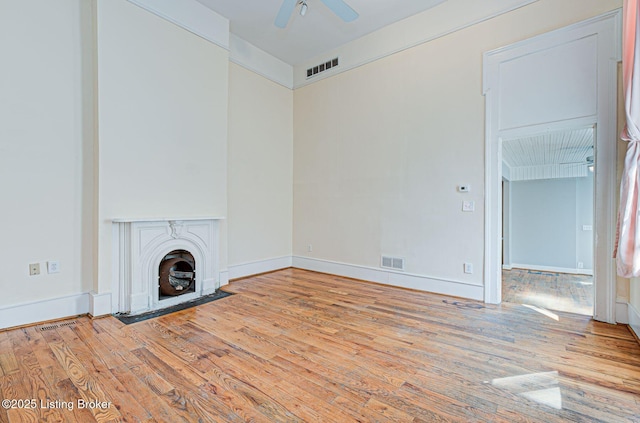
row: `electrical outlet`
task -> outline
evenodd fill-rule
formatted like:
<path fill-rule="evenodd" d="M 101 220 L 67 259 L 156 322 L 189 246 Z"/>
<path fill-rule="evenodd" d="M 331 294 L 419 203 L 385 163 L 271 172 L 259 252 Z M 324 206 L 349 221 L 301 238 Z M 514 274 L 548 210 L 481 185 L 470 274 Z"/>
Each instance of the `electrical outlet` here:
<path fill-rule="evenodd" d="M 40 264 L 38 263 L 33 263 L 29 265 L 29 273 L 31 276 L 40 274 Z"/>
<path fill-rule="evenodd" d="M 464 263 L 464 273 L 468 274 L 472 274 L 473 272 L 473 265 L 470 263 Z"/>
<path fill-rule="evenodd" d="M 55 273 L 59 273 L 60 271 L 60 266 L 59 261 L 48 261 L 47 264 L 47 272 L 50 274 Z"/>

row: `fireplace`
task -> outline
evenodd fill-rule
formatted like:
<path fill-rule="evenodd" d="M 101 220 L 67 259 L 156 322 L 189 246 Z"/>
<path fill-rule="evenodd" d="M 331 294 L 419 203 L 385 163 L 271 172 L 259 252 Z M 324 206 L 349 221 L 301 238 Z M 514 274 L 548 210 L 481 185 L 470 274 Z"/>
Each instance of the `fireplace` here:
<path fill-rule="evenodd" d="M 159 266 L 159 284 L 158 288 L 160 301 L 175 296 L 182 295 L 196 291 L 195 274 L 195 260 L 192 254 L 185 250 L 174 250 L 164 256 Z"/>
<path fill-rule="evenodd" d="M 112 288 L 113 312 L 134 315 L 167 307 L 189 301 L 214 292 L 220 286 L 219 253 L 219 218 L 176 218 L 174 219 L 118 219 L 113 221 L 114 249 L 113 284 Z"/>

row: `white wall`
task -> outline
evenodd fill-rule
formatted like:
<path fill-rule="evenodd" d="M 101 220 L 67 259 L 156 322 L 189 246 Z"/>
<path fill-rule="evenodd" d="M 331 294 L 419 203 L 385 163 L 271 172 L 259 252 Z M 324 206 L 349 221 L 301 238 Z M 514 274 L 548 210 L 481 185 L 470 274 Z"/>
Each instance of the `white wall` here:
<path fill-rule="evenodd" d="M 99 99 L 99 184 L 100 260 L 99 291 L 109 291 L 111 287 L 112 225 L 110 220 L 114 218 L 147 217 L 193 217 L 206 216 L 227 217 L 227 163 L 228 51 L 217 46 L 124 0 L 103 0 L 98 2 L 98 77 Z M 226 223 L 223 221 L 221 269 L 226 269 Z"/>
<path fill-rule="evenodd" d="M 485 122 L 481 59 L 484 52 L 620 7 L 620 1 L 558 1 L 542 0 L 506 14 L 296 90 L 294 94 L 294 256 L 378 268 L 382 253 L 406 258 L 406 272 L 459 285 L 482 285 L 484 211 L 482 202 L 484 189 L 484 140 Z M 475 201 L 475 213 L 462 213 L 462 199 Z M 457 193 L 456 185 L 469 183 L 473 190 L 467 194 Z M 463 274 L 463 261 L 475 264 L 475 274 Z M 430 290 L 434 286 L 426 279 L 418 288 Z M 313 244 L 313 252 L 307 252 L 307 244 Z M 348 45 L 341 52 L 350 52 Z"/>
<path fill-rule="evenodd" d="M 80 0 L 38 1 L 0 0 L 0 25 L 3 35 L 0 39 L 2 55 L 0 100 L 0 174 L 2 202 L 0 216 L 3 226 L 0 247 L 3 269 L 0 279 L 3 292 L 0 298 L 0 307 L 77 294 L 91 289 L 90 281 L 83 281 L 81 261 L 83 232 L 81 207 L 83 188 L 92 181 L 83 179 L 83 86 L 82 82 Z M 61 272 L 56 274 L 46 274 L 47 260 L 59 260 Z M 28 264 L 39 262 L 42 274 L 29 277 Z"/>
<path fill-rule="evenodd" d="M 230 63 L 229 86 L 228 212 L 229 260 L 230 267 L 271 259 L 291 256 L 292 225 L 293 107 L 293 91 L 235 64 Z"/>
<path fill-rule="evenodd" d="M 583 262 L 584 269 L 593 269 L 594 251 L 594 231 L 583 228 L 585 225 L 593 228 L 594 224 L 594 174 L 589 171 L 586 178 L 576 178 L 576 237 L 577 249 L 576 262 Z"/>
<path fill-rule="evenodd" d="M 640 278 L 631 278 L 630 283 L 630 290 L 629 313 L 629 323 L 633 329 L 636 335 L 640 338 Z"/>
<path fill-rule="evenodd" d="M 511 186 L 511 182 L 503 178 L 502 187 L 502 208 L 502 260 L 503 268 L 511 268 L 512 259 L 511 258 Z M 505 165 L 504 168 L 509 169 Z"/>
<path fill-rule="evenodd" d="M 592 231 L 583 231 L 582 225 L 593 225 L 593 177 L 586 178 L 572 178 L 550 179 L 511 182 L 511 226 L 509 231 L 511 239 L 510 249 L 511 263 L 514 267 L 538 269 L 553 268 L 558 270 L 575 271 L 579 268 L 577 262 L 582 262 L 585 271 L 593 268 L 593 250 Z"/>

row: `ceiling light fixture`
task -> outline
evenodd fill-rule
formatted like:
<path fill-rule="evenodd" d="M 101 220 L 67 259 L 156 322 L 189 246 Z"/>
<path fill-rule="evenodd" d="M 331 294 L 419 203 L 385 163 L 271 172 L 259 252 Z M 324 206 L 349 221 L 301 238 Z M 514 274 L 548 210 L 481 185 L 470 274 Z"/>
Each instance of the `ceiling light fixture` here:
<path fill-rule="evenodd" d="M 304 0 L 300 2 L 301 6 L 300 10 L 300 14 L 301 16 L 305 16 L 306 13 L 308 8 L 306 1 L 304 1 Z"/>

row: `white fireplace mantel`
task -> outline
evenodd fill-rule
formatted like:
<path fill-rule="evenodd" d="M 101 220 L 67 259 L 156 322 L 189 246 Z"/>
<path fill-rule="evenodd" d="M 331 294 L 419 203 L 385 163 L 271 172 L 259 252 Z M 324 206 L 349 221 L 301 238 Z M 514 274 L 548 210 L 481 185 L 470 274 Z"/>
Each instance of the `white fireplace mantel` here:
<path fill-rule="evenodd" d="M 112 219 L 112 223 L 122 223 L 145 222 L 158 222 L 181 221 L 187 221 L 210 220 L 215 220 L 217 221 L 226 219 L 223 217 L 208 217 L 165 217 L 143 218 L 120 218 Z"/>
<path fill-rule="evenodd" d="M 223 217 L 168 217 L 166 218 L 124 218 L 112 219 L 114 236 L 112 304 L 114 313 L 138 314 L 171 306 L 213 293 L 220 285 L 220 268 L 219 224 Z M 158 286 L 159 266 L 163 258 L 173 250 L 185 250 L 192 254 L 195 260 L 195 292 L 189 293 L 166 299 L 160 299 Z"/>

